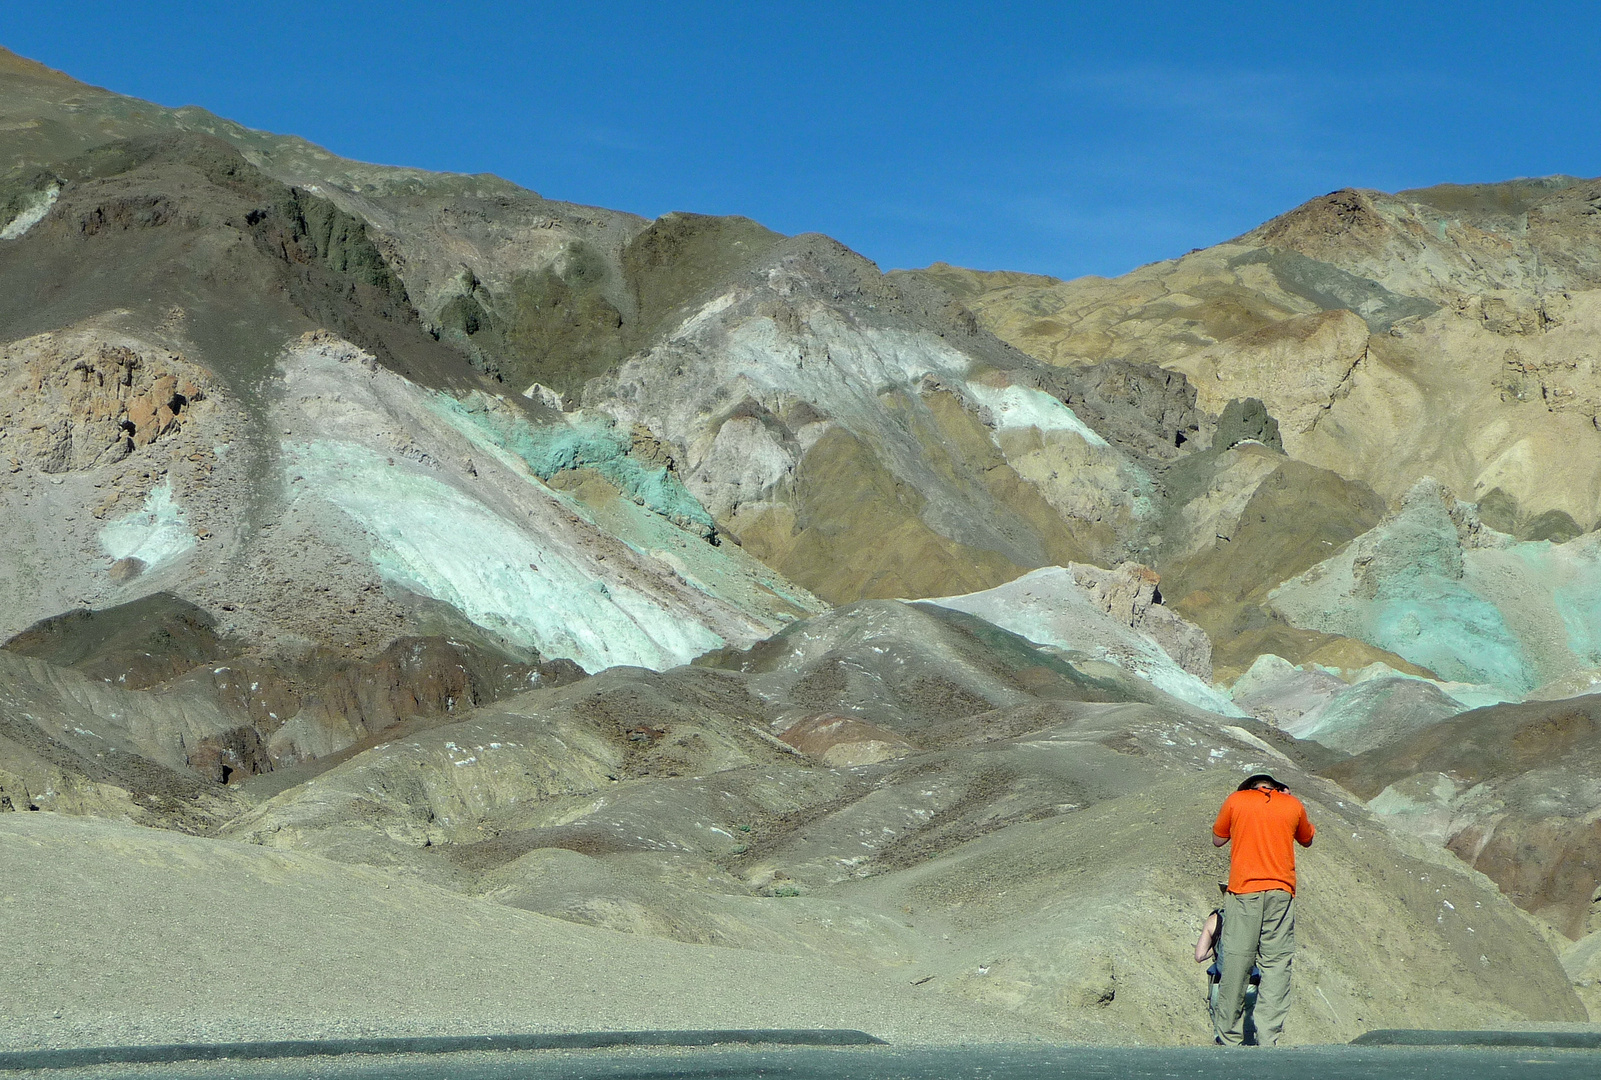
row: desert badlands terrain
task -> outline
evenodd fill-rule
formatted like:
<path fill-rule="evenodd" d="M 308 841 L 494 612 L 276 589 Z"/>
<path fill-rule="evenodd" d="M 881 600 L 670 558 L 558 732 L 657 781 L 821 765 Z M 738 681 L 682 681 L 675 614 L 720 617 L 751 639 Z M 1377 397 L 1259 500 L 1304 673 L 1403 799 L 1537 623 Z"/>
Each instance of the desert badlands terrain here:
<path fill-rule="evenodd" d="M 744 218 L 634 215 L 553 201 L 499 179 L 366 165 L 211 115 L 124 98 L 0 50 L 0 973 L 0 1041 L 6 1048 L 339 1034 L 640 1028 L 849 1027 L 904 1041 L 1210 1042 L 1204 985 L 1190 950 L 1228 865 L 1207 835 L 1218 804 L 1248 771 L 1272 771 L 1306 801 L 1320 838 L 1304 856 L 1291 1041 L 1342 1042 L 1375 1027 L 1469 1028 L 1601 1020 L 1601 278 L 1601 181 L 1567 177 L 1319 197 L 1231 241 L 1116 278 L 1067 280 L 935 266 L 888 273 L 824 235 L 782 236 Z"/>

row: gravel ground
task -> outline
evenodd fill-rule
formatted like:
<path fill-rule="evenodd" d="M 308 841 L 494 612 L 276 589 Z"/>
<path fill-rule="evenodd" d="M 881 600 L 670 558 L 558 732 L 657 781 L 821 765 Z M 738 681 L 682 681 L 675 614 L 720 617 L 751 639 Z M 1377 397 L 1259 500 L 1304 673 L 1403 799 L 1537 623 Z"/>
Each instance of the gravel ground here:
<path fill-rule="evenodd" d="M 543 1031 L 693 1028 L 857 1028 L 899 1043 L 1036 1041 L 1041 1035 L 1018 1017 L 871 975 L 796 957 L 688 945 L 576 925 L 310 856 L 48 813 L 17 813 L 0 816 L 0 969 L 7 987 L 0 999 L 0 1050 L 149 1043 Z"/>

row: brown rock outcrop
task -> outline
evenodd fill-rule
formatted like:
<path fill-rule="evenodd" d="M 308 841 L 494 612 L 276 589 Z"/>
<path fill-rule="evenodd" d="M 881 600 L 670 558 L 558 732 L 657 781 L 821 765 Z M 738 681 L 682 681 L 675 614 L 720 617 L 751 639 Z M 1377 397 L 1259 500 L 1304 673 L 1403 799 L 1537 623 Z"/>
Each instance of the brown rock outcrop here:
<path fill-rule="evenodd" d="M 0 354 L 0 428 L 7 436 L 0 450 L 12 464 L 37 468 L 47 473 L 60 473 L 115 462 L 167 435 L 184 422 L 191 407 L 206 398 L 207 375 L 178 354 L 135 343 L 84 334 L 47 334 L 10 344 Z"/>
<path fill-rule="evenodd" d="M 145 718 L 129 727 L 129 747 L 224 784 L 341 750 L 405 721 L 446 719 L 534 686 L 557 686 L 584 677 L 580 668 L 566 660 L 526 662 L 488 648 L 435 636 L 399 638 L 375 656 L 353 659 L 331 649 L 291 657 L 244 652 L 244 643 L 218 633 L 215 620 L 202 609 L 169 594 L 157 593 L 108 610 L 70 612 L 44 620 L 4 643 L 0 650 L 78 672 L 120 695 L 133 690 L 147 693 L 117 698 L 100 711 L 112 718 L 138 711 Z M 200 729 L 187 720 L 196 714 L 210 718 Z"/>
<path fill-rule="evenodd" d="M 916 749 L 911 743 L 892 732 L 869 723 L 847 717 L 825 714 L 802 719 L 780 734 L 779 739 L 807 755 L 818 758 L 826 765 L 837 767 L 868 765 L 902 756 Z"/>
<path fill-rule="evenodd" d="M 257 772 L 338 751 L 406 720 L 418 718 L 448 718 L 535 686 L 561 685 L 584 677 L 581 669 L 567 660 L 527 663 L 485 649 L 436 637 L 398 639 L 376 656 L 355 660 L 329 653 L 294 659 L 249 656 L 193 677 L 214 686 L 219 699 L 246 716 L 265 747 L 246 772 Z"/>
<path fill-rule="evenodd" d="M 1601 694 L 1559 701 L 1501 705 L 1470 711 L 1427 728 L 1408 740 L 1383 746 L 1334 765 L 1325 774 L 1362 796 L 1400 827 L 1447 846 L 1466 862 L 1494 879 L 1517 904 L 1547 919 L 1573 939 L 1586 934 L 1592 900 L 1601 884 L 1601 731 Z"/>

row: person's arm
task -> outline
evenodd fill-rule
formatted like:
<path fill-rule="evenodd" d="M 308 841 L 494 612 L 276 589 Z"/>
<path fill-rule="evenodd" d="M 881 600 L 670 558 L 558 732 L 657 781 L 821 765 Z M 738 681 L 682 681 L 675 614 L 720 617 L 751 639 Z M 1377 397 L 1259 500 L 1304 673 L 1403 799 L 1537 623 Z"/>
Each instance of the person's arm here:
<path fill-rule="evenodd" d="M 1309 848 L 1312 844 L 1315 837 L 1315 829 L 1306 813 L 1304 805 L 1297 825 L 1295 840 L 1304 848 Z"/>
<path fill-rule="evenodd" d="M 1225 801 L 1215 821 L 1212 831 L 1212 842 L 1215 847 L 1221 847 L 1227 844 L 1230 840 L 1233 812 L 1230 800 Z"/>
<path fill-rule="evenodd" d="M 1214 910 L 1203 923 L 1203 929 L 1195 949 L 1195 959 L 1197 963 L 1204 963 L 1215 955 L 1215 944 L 1218 933 L 1219 915 Z"/>

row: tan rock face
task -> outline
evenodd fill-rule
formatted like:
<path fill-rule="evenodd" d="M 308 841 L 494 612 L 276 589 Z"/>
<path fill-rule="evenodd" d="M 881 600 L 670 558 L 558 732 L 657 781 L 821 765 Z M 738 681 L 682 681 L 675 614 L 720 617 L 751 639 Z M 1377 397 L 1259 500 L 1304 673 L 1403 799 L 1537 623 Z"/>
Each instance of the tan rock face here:
<path fill-rule="evenodd" d="M 1285 444 L 1293 455 L 1366 483 L 1393 501 L 1421 476 L 1434 476 L 1471 501 L 1499 498 L 1505 509 L 1504 529 L 1530 539 L 1558 513 L 1576 523 L 1570 535 L 1588 529 L 1601 515 L 1601 479 L 1594 454 L 1573 451 L 1601 444 L 1594 418 L 1601 393 L 1590 344 L 1601 325 L 1601 292 L 1574 293 L 1564 308 L 1563 323 L 1541 323 L 1536 330 L 1495 333 L 1471 313 L 1447 309 L 1374 337 L 1315 430 Z"/>
<path fill-rule="evenodd" d="M 1109 572 L 1093 566 L 1075 565 L 1069 568 L 1077 584 L 1090 592 L 1097 607 L 1130 628 L 1150 635 L 1184 669 L 1204 680 L 1210 680 L 1212 675 L 1212 645 L 1204 630 L 1161 604 L 1158 592 L 1160 577 L 1154 570 L 1140 564 L 1126 563 Z"/>
<path fill-rule="evenodd" d="M 1111 359 L 1164 363 L 1241 334 L 1318 308 L 1280 287 L 1267 267 L 1255 264 L 1230 265 L 1234 257 L 1250 254 L 1250 247 L 1231 243 L 1177 260 L 1150 265 L 1118 278 L 1087 277 L 1066 282 L 964 271 L 967 288 L 962 298 L 986 328 L 1030 354 L 1057 365 L 1092 364 Z M 903 273 L 945 284 L 952 275 L 914 271 Z"/>
<path fill-rule="evenodd" d="M 174 352 L 84 334 L 48 334 L 11 344 L 0 352 L 0 428 L 8 436 L 0 449 L 14 470 L 27 466 L 50 474 L 114 463 L 172 433 L 206 397 L 207 373 Z"/>
<path fill-rule="evenodd" d="M 1448 303 L 1474 290 L 1509 290 L 1525 296 L 1524 308 L 1537 308 L 1536 294 L 1601 283 L 1601 266 L 1594 243 L 1596 226 L 1586 213 L 1601 190 L 1599 181 L 1555 177 L 1498 184 L 1436 187 L 1392 194 L 1349 188 L 1309 202 L 1240 239 L 1290 250 L 1380 283 L 1395 291 Z M 1486 307 L 1495 321 L 1505 321 L 1494 302 Z"/>
<path fill-rule="evenodd" d="M 1219 415 L 1230 400 L 1254 397 L 1262 400 L 1279 424 L 1286 450 L 1294 457 L 1304 454 L 1305 440 L 1337 399 L 1347 393 L 1354 371 L 1367 354 L 1368 328 L 1361 318 L 1349 311 L 1337 310 L 1295 317 L 1241 335 L 1174 363 L 1172 367 L 1185 373 L 1197 388 L 1199 406 L 1211 413 Z"/>

